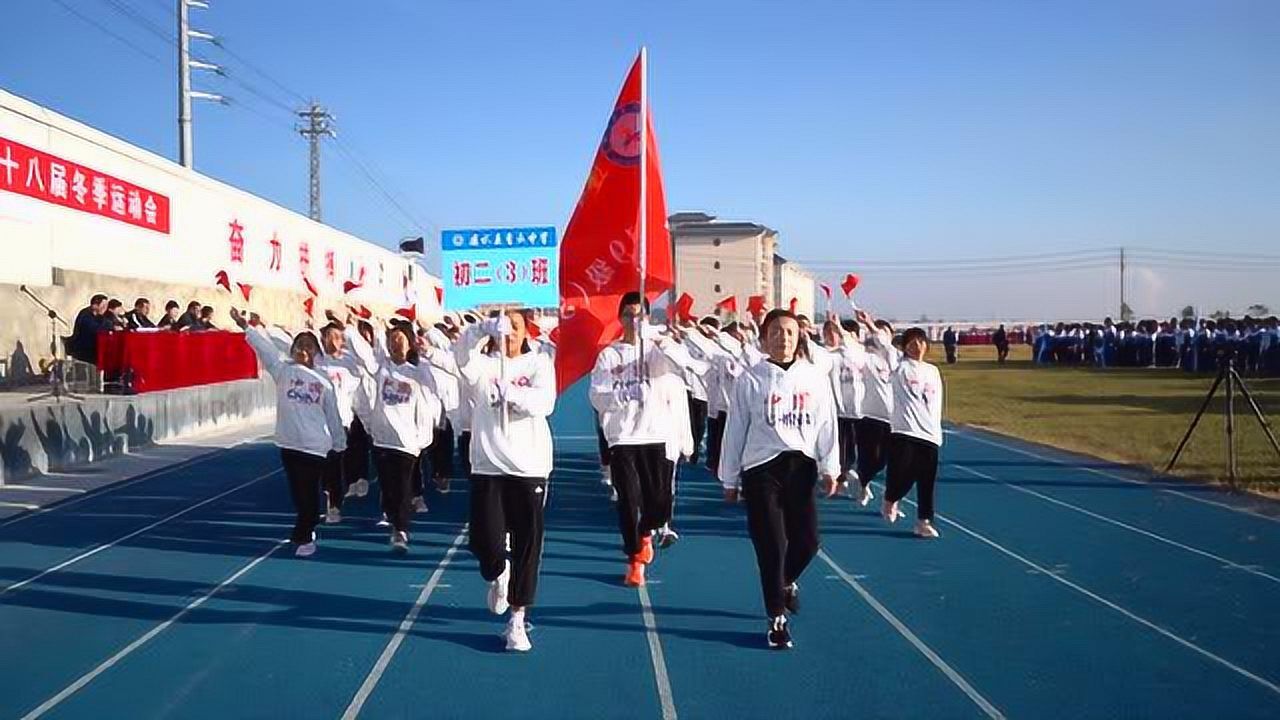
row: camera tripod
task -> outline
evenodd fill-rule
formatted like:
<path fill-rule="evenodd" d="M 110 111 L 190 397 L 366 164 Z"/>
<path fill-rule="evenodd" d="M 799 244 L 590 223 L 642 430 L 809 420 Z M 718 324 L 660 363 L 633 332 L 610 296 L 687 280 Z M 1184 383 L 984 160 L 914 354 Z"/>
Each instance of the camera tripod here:
<path fill-rule="evenodd" d="M 1237 391 L 1247 400 L 1252 411 L 1275 451 L 1280 457 L 1280 444 L 1273 433 L 1268 420 L 1254 399 L 1243 379 L 1235 368 L 1235 353 L 1220 355 L 1220 365 L 1218 374 L 1199 409 L 1165 469 L 1165 473 L 1171 472 L 1220 386 L 1225 382 L 1226 387 L 1225 394 L 1225 431 L 1227 443 L 1228 469 L 1229 482 L 1232 489 L 1236 489 L 1238 474 L 1238 459 L 1235 438 L 1235 398 Z"/>
<path fill-rule="evenodd" d="M 50 306 L 28 289 L 26 285 L 21 285 L 19 289 L 23 294 L 40 307 L 45 310 L 50 322 L 50 350 L 52 359 L 49 372 L 50 389 L 46 392 L 37 394 L 27 398 L 27 402 L 35 402 L 50 398 L 60 403 L 63 399 L 82 401 L 83 397 L 74 394 L 68 389 L 66 381 L 66 357 L 59 357 L 59 341 L 58 324 L 68 325 L 66 321 Z"/>

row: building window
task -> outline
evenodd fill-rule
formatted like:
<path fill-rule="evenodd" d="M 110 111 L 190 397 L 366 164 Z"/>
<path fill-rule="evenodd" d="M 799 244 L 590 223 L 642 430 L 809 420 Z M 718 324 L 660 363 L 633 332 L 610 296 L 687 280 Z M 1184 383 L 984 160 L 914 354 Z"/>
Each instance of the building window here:
<path fill-rule="evenodd" d="M 722 288 L 720 284 L 715 284 L 714 287 L 714 293 L 718 293 L 722 292 Z"/>
<path fill-rule="evenodd" d="M 715 261 L 713 267 L 717 270 L 721 269 L 721 265 L 720 261 Z"/>
<path fill-rule="evenodd" d="M 719 238 L 714 238 L 713 241 L 713 246 L 718 247 L 721 245 L 721 239 Z"/>

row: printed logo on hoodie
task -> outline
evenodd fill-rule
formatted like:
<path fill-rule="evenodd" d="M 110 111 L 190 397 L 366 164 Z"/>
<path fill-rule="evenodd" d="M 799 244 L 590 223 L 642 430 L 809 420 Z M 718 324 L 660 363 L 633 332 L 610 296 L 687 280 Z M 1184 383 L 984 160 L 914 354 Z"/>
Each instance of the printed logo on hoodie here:
<path fill-rule="evenodd" d="M 285 394 L 287 399 L 305 405 L 315 405 L 320 404 L 323 393 L 323 385 L 319 382 L 309 382 L 300 378 L 295 378 L 291 383 Z"/>
<path fill-rule="evenodd" d="M 774 393 L 770 394 L 765 414 L 767 424 L 771 427 L 779 426 L 799 429 L 817 424 L 812 413 L 813 405 L 812 396 L 810 392 L 792 393 L 789 397 Z"/>
<path fill-rule="evenodd" d="M 382 399 L 385 404 L 389 406 L 401 405 L 410 402 L 412 395 L 412 387 L 408 382 L 388 377 L 384 381 L 381 392 Z"/>

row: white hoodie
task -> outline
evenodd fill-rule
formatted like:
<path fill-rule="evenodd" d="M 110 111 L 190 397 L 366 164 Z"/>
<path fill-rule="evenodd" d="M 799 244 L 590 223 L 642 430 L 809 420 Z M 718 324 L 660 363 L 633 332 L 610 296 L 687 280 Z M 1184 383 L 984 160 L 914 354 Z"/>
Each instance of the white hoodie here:
<path fill-rule="evenodd" d="M 276 420 L 274 441 L 281 448 L 326 458 L 330 451 L 341 452 L 346 449 L 346 434 L 339 412 L 336 396 L 331 383 L 322 373 L 285 358 L 279 351 L 277 345 L 262 331 L 256 328 L 248 328 L 245 333 L 246 340 L 274 380 L 277 394 Z"/>
<path fill-rule="evenodd" d="M 895 370 L 892 383 L 894 399 L 892 425 L 892 432 L 926 441 L 938 446 L 942 446 L 943 438 L 941 424 L 943 401 L 943 384 L 937 367 L 926 362 L 903 358 Z"/>
<path fill-rule="evenodd" d="M 546 479 L 551 475 L 553 464 L 553 447 L 551 433 L 547 418 L 553 412 L 556 399 L 556 382 L 553 361 L 547 354 L 534 350 L 506 360 L 482 353 L 482 346 L 489 341 L 489 335 L 473 327 L 460 340 L 469 350 L 461 367 L 463 395 L 472 402 L 470 459 L 473 474 L 493 476 L 499 475 Z M 502 404 L 505 398 L 507 409 L 507 426 L 504 433 L 502 426 Z"/>
<path fill-rule="evenodd" d="M 591 374 L 589 395 L 591 403 L 599 415 L 602 429 L 609 446 L 659 444 L 666 446 L 672 438 L 671 403 L 665 394 L 668 386 L 665 381 L 658 386 L 662 395 L 650 403 L 650 397 L 654 391 L 654 379 L 673 374 L 683 388 L 683 368 L 666 355 L 666 345 L 675 343 L 669 340 L 656 341 L 645 339 L 645 371 L 642 379 L 638 369 L 639 347 L 622 341 L 615 342 L 601 351 Z M 646 329 L 646 336 L 654 331 Z"/>
<path fill-rule="evenodd" d="M 831 397 L 829 376 L 811 362 L 798 358 L 787 370 L 767 360 L 755 366 L 738 377 L 725 428 L 719 469 L 720 482 L 728 489 L 739 488 L 743 472 L 767 463 L 786 451 L 800 452 L 816 461 L 820 474 L 833 477 L 840 475 L 840 462 L 836 410 Z"/>
<path fill-rule="evenodd" d="M 891 423 L 893 410 L 893 398 L 892 377 L 899 363 L 900 353 L 891 343 L 891 338 L 887 331 L 877 329 L 870 333 L 866 346 L 866 363 L 863 369 L 863 375 L 865 392 L 862 407 L 863 417 Z"/>
<path fill-rule="evenodd" d="M 840 418 L 858 419 L 863 416 L 863 405 L 866 392 L 865 388 L 864 373 L 868 361 L 866 350 L 856 338 L 850 337 L 835 353 L 837 360 L 836 366 L 833 370 L 840 394 L 840 400 L 838 412 Z"/>
<path fill-rule="evenodd" d="M 416 455 L 431 443 L 435 427 L 442 412 L 441 404 L 434 390 L 434 381 L 429 364 L 394 363 L 385 352 L 385 340 L 379 338 L 376 352 L 355 329 L 349 327 L 346 334 L 353 351 L 375 383 L 370 403 L 368 431 L 374 446 Z"/>
<path fill-rule="evenodd" d="M 333 386 L 337 399 L 337 404 L 344 428 L 350 428 L 355 416 L 355 402 L 364 372 L 359 361 L 349 349 L 345 349 L 337 358 L 325 353 L 315 360 L 315 368 L 326 376 Z"/>

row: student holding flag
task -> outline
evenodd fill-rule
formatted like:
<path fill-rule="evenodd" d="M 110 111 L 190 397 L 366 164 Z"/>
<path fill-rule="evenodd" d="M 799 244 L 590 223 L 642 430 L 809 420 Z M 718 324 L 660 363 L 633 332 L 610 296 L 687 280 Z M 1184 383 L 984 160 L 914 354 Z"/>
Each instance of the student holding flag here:
<path fill-rule="evenodd" d="M 762 328 L 768 360 L 748 369 L 735 384 L 725 431 L 719 477 L 724 487 L 726 501 L 736 502 L 740 494 L 745 501 L 748 525 L 757 558 L 768 624 L 766 642 L 770 648 L 785 649 L 793 646 L 787 614 L 799 613 L 798 579 L 819 550 L 818 518 L 814 494 L 820 473 L 823 478 L 823 493 L 829 497 L 837 491 L 840 463 L 836 409 L 832 398 L 829 375 L 811 362 L 795 315 L 787 310 L 773 310 L 766 316 Z"/>
<path fill-rule="evenodd" d="M 865 506 L 874 498 L 870 484 L 886 465 L 894 401 L 892 379 L 898 363 L 898 350 L 892 345 L 893 333 L 892 327 L 887 321 L 874 319 L 869 313 L 859 310 L 857 316 L 866 336 L 865 346 L 866 350 L 862 376 L 864 391 L 861 409 L 863 415 L 855 423 L 857 457 L 856 470 L 861 487 L 858 501 Z"/>

